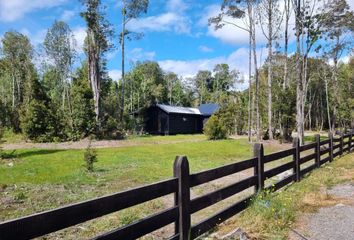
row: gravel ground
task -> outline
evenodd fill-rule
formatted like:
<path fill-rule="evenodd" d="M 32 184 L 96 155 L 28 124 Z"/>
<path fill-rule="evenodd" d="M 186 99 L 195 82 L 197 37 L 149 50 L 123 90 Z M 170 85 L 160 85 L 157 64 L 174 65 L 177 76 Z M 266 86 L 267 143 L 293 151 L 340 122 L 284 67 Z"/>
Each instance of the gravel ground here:
<path fill-rule="evenodd" d="M 329 194 L 338 199 L 338 204 L 328 207 L 321 208 L 315 213 L 309 214 L 302 220 L 305 226 L 305 232 L 294 229 L 294 231 L 290 233 L 290 239 L 295 240 L 354 240 L 354 183 L 351 184 L 338 185 L 327 192 Z"/>

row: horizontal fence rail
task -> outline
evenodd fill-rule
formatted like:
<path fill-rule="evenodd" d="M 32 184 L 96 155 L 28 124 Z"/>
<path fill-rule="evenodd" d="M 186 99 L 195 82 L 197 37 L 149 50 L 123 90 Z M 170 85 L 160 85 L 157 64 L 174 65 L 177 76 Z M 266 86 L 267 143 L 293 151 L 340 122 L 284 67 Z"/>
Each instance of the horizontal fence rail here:
<path fill-rule="evenodd" d="M 247 208 L 255 195 L 264 189 L 275 191 L 295 181 L 300 181 L 303 176 L 327 162 L 331 162 L 336 157 L 353 151 L 352 133 L 335 138 L 330 133 L 328 139 L 320 141 L 320 136 L 316 135 L 315 142 L 300 146 L 299 140 L 295 137 L 292 148 L 282 151 L 265 155 L 263 145 L 258 143 L 254 145 L 254 158 L 234 163 L 197 173 L 190 174 L 187 157 L 176 157 L 174 164 L 174 178 L 145 186 L 79 203 L 32 215 L 0 223 L 0 240 L 6 240 L 29 239 L 42 236 L 74 225 L 150 201 L 169 194 L 174 194 L 174 206 L 153 214 L 127 225 L 115 229 L 97 236 L 92 239 L 125 239 L 136 239 L 168 225 L 174 223 L 176 232 L 168 239 L 175 240 L 182 240 L 193 239 L 207 232 L 221 223 Z M 242 172 L 247 170 L 251 174 L 244 179 L 235 182 L 229 185 L 197 197 L 191 199 L 190 192 L 192 188 L 228 176 Z M 191 223 L 191 215 L 250 188 L 253 188 L 252 192 L 237 202 L 193 225 Z M 264 186 L 267 181 L 274 183 L 269 186 Z M 265 164 L 270 168 L 265 170 Z"/>

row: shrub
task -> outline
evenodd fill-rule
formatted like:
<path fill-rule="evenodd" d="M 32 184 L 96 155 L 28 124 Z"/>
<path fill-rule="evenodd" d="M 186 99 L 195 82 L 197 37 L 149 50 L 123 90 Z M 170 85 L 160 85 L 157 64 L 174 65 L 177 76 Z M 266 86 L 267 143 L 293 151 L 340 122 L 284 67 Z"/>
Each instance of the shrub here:
<path fill-rule="evenodd" d="M 228 137 L 228 133 L 227 129 L 218 114 L 215 114 L 211 116 L 207 122 L 204 127 L 204 132 L 207 137 L 211 140 L 225 139 Z"/>
<path fill-rule="evenodd" d="M 48 142 L 57 140 L 57 125 L 56 120 L 51 108 L 43 101 L 34 99 L 29 102 L 29 104 L 23 107 L 22 111 L 21 120 L 21 127 L 26 138 L 33 140 L 37 142 Z"/>
<path fill-rule="evenodd" d="M 106 114 L 103 118 L 101 123 L 102 123 L 100 131 L 100 136 L 98 137 L 105 139 L 115 139 L 117 140 L 124 139 L 126 135 L 126 133 L 124 129 L 120 123 L 116 119 L 111 116 L 107 115 Z"/>
<path fill-rule="evenodd" d="M 97 154 L 96 150 L 91 147 L 91 139 L 87 147 L 84 154 L 84 160 L 86 164 L 86 168 L 89 172 L 93 172 L 94 170 L 94 163 L 97 162 Z"/>

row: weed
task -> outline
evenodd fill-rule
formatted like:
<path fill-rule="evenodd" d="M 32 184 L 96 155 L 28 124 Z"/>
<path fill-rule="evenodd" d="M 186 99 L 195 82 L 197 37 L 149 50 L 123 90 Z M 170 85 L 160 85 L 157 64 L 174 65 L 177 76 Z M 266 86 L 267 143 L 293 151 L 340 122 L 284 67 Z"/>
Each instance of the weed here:
<path fill-rule="evenodd" d="M 24 192 L 20 191 L 22 192 L 18 192 L 14 197 L 14 200 L 17 202 L 23 202 L 27 197 Z"/>
<path fill-rule="evenodd" d="M 127 225 L 132 223 L 140 218 L 139 213 L 136 209 L 129 209 L 125 211 L 122 211 L 122 213 L 120 217 L 120 224 L 123 225 Z"/>
<path fill-rule="evenodd" d="M 97 162 L 97 154 L 96 150 L 91 147 L 91 141 L 90 139 L 88 146 L 85 151 L 84 154 L 84 160 L 86 164 L 86 168 L 89 172 L 93 172 L 94 170 L 94 163 Z"/>

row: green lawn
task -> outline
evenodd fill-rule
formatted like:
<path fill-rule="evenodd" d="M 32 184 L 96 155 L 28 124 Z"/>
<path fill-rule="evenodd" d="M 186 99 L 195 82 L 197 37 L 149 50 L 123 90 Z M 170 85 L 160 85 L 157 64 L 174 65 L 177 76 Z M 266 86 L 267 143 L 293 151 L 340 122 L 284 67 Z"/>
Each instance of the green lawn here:
<path fill-rule="evenodd" d="M 233 162 L 247 159 L 252 157 L 252 145 L 248 143 L 246 138 L 235 140 L 207 141 L 204 135 L 178 135 L 176 136 L 158 136 L 134 137 L 127 140 L 135 143 L 131 146 L 112 148 L 105 148 L 97 149 L 98 161 L 95 165 L 95 171 L 91 173 L 85 170 L 83 158 L 85 150 L 58 150 L 40 149 L 5 151 L 14 158 L 0 160 L 0 221 L 14 218 L 101 196 L 117 192 L 134 187 L 172 177 L 174 160 L 177 155 L 186 155 L 190 163 L 191 172 L 196 172 L 224 165 Z M 168 206 L 172 201 L 167 198 L 154 201 L 101 218 L 94 221 L 82 224 L 83 228 L 80 233 L 85 238 L 92 237 L 101 232 L 123 225 Z M 77 228 L 74 227 L 54 234 L 53 239 L 60 238 L 64 235 L 69 238 L 77 236 Z M 267 153 L 277 151 L 288 147 L 276 145 L 268 145 L 264 148 Z"/>
<path fill-rule="evenodd" d="M 245 159 L 251 156 L 252 148 L 245 140 L 225 140 L 221 141 L 208 141 L 153 145 L 136 146 L 116 148 L 97 149 L 98 161 L 95 165 L 96 170 L 94 174 L 86 172 L 83 166 L 83 154 L 85 150 L 47 150 L 43 149 L 23 150 L 17 150 L 13 154 L 17 160 L 3 160 L 0 166 L 0 184 L 20 184 L 24 183 L 37 184 L 43 184 L 47 183 L 54 184 L 95 184 L 100 181 L 130 181 L 134 183 L 143 183 L 150 182 L 166 178 L 172 176 L 172 167 L 175 156 L 180 155 L 187 155 L 190 162 L 191 170 L 193 172 L 218 166 L 237 160 Z M 13 161 L 13 167 L 6 164 Z"/>

